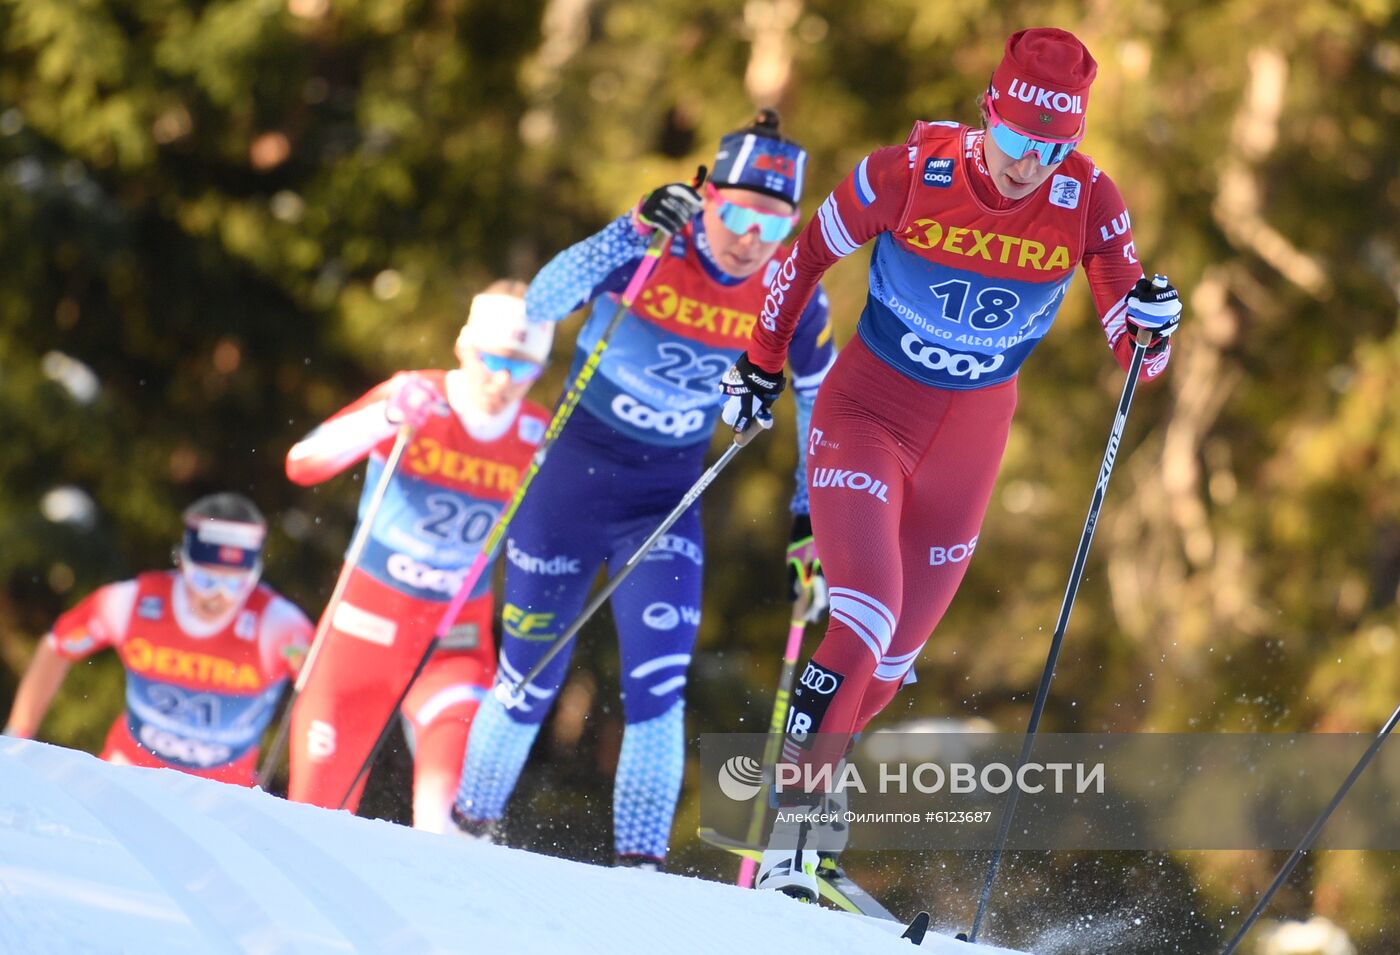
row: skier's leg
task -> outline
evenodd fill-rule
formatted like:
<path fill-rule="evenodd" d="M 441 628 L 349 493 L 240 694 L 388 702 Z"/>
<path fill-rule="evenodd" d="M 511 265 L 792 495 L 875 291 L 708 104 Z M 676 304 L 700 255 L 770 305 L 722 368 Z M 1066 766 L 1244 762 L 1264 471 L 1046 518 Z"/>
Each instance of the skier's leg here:
<path fill-rule="evenodd" d="M 904 598 L 903 569 L 898 547 L 906 474 L 911 467 L 911 437 L 871 408 L 871 389 L 880 383 L 862 363 L 878 361 L 854 346 L 845 351 L 823 385 L 814 411 L 807 468 L 815 540 L 830 587 L 831 600 L 827 633 L 808 664 L 801 670 L 791 698 L 781 762 L 798 766 L 800 776 L 835 770 L 849 743 L 866 690 L 890 647 Z M 762 860 L 756 885 L 806 897 L 816 895 L 816 872 L 823 834 L 801 820 L 801 811 L 814 809 L 822 797 L 820 784 L 808 791 L 801 784 L 778 795 L 783 805 Z"/>
<path fill-rule="evenodd" d="M 820 394 L 812 428 L 822 431 L 821 443 L 808 456 L 809 490 L 815 539 L 830 589 L 830 608 L 826 634 L 799 676 L 791 698 L 783 761 L 809 764 L 838 759 L 845 752 L 841 740 L 854 732 L 862 699 L 878 667 L 888 654 L 905 597 L 899 541 L 905 496 L 905 457 L 901 444 L 882 423 L 870 420 L 834 395 Z"/>
<path fill-rule="evenodd" d="M 609 491 L 604 477 L 569 443 L 567 431 L 555 448 L 511 524 L 505 543 L 506 572 L 502 613 L 502 636 L 497 681 L 516 681 L 540 659 L 557 636 L 580 611 L 605 552 L 602 538 Z M 524 690 L 523 700 L 508 707 L 492 693 L 484 699 L 472 724 L 452 817 L 459 828 L 470 833 L 488 833 L 502 815 L 540 727 L 566 677 L 572 649 L 569 645 Z"/>
<path fill-rule="evenodd" d="M 903 477 L 898 455 L 885 448 L 878 430 L 855 424 L 839 432 L 840 453 L 824 448 L 808 458 L 813 526 L 830 589 L 829 629 L 812 657 L 801 670 L 791 696 L 780 762 L 798 767 L 799 780 L 826 771 L 835 772 L 848 747 L 864 695 L 890 645 L 902 603 L 902 567 L 897 552 Z M 778 795 L 780 806 L 754 885 L 815 900 L 821 851 L 839 852 L 844 834 L 812 824 L 801 816 L 818 808 L 824 797 L 820 783 L 808 791 L 800 784 Z M 849 474 L 868 475 L 876 493 L 864 487 L 865 477 L 857 479 L 860 490 L 849 486 Z M 821 541 L 840 541 L 840 546 L 823 545 Z"/>
<path fill-rule="evenodd" d="M 664 862 L 684 765 L 684 696 L 687 671 L 699 623 L 703 558 L 698 504 L 685 513 L 612 596 L 611 603 L 619 634 L 625 726 L 614 789 L 615 852 L 620 862 Z M 621 567 L 661 518 L 649 514 L 617 539 L 610 562 L 612 568 Z"/>
<path fill-rule="evenodd" d="M 488 646 L 486 655 L 468 651 L 452 651 L 437 654 L 428 663 L 405 701 L 402 711 L 413 746 L 414 768 L 413 799 L 413 824 L 415 828 L 441 833 L 447 830 L 450 809 L 460 778 L 468 735 L 480 702 L 489 692 L 495 668 L 495 660 Z"/>
<path fill-rule="evenodd" d="M 354 571 L 349 580 L 311 677 L 293 706 L 288 799 L 337 809 L 391 713 L 390 709 L 425 648 L 432 628 L 423 626 L 419 604 L 360 572 Z M 364 784 L 363 778 L 344 806 L 354 812 Z"/>
<path fill-rule="evenodd" d="M 508 706 L 491 692 L 483 700 L 470 729 L 452 816 L 464 832 L 487 833 L 502 816 L 540 728 L 566 676 L 573 648 L 572 644 L 561 651 L 525 690 L 521 702 Z M 497 681 L 515 681 L 530 669 L 561 630 L 581 608 L 598 561 L 589 561 L 587 575 L 581 558 L 566 557 L 568 564 L 579 571 L 551 584 L 545 592 L 536 591 L 533 598 L 524 595 L 534 590 L 534 581 L 521 582 L 519 577 L 531 575 L 511 569 L 506 578 L 502 641 Z"/>
<path fill-rule="evenodd" d="M 892 700 L 924 646 L 948 608 L 970 564 L 1003 455 L 1016 402 L 1015 380 L 995 387 L 951 394 L 943 422 L 909 479 L 902 515 L 899 542 L 904 583 L 904 600 L 890 648 L 877 667 L 861 703 L 854 730 L 859 731 Z"/>

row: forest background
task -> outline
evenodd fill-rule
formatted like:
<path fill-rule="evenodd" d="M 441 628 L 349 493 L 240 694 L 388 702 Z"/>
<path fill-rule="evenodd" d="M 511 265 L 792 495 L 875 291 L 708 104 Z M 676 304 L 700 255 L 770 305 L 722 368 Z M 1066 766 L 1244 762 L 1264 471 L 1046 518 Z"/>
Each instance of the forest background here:
<path fill-rule="evenodd" d="M 400 367 L 445 367 L 469 297 L 497 275 L 523 277 L 664 182 L 685 178 L 760 104 L 780 107 L 786 131 L 811 150 L 804 218 L 867 151 L 903 140 L 915 118 L 976 121 L 975 101 L 1012 30 L 1049 23 L 1076 31 L 1100 61 L 1084 147 L 1126 194 L 1140 259 L 1182 288 L 1187 311 L 1169 374 L 1135 404 L 1043 728 L 1061 731 L 1374 731 L 1400 698 L 1395 606 L 1400 575 L 1400 246 L 1400 29 L 1390 0 L 1095 0 L 1088 2 L 710 0 L 3 0 L 0 24 L 0 708 L 54 616 L 98 584 L 169 563 L 181 508 L 199 494 L 230 487 L 250 494 L 273 519 L 265 577 L 316 615 L 329 593 L 353 522 L 358 476 L 300 490 L 281 473 L 284 451 L 314 424 Z M 919 664 L 920 682 L 883 719 L 980 718 L 1011 732 L 1023 727 L 1123 378 L 1107 352 L 1083 281 L 1076 281 L 1053 332 L 1025 369 L 1012 442 L 967 582 Z M 793 451 L 790 404 L 775 435 L 754 444 L 706 496 L 707 582 L 699 653 L 692 671 L 688 734 L 765 727 L 787 618 L 782 567 Z M 1105 951 L 1204 951 L 1274 873 L 1277 854 L 1214 853 L 1013 856 L 991 923 L 1004 940 L 1027 942 L 1026 927 L 1138 915 L 1161 928 L 1128 933 Z M 616 656 L 606 615 L 585 630 L 575 672 L 513 805 L 509 833 L 516 845 L 605 860 L 612 772 L 620 735 Z M 1300 867 L 1274 911 L 1325 914 L 1348 927 L 1362 953 L 1400 951 L 1400 867 L 1391 853 L 1322 852 Z M 888 854 L 851 859 L 874 890 L 967 921 L 984 861 L 974 857 Z M 95 751 L 120 704 L 120 668 L 110 655 L 73 671 L 42 736 Z M 865 296 L 864 251 L 828 274 L 837 343 L 849 341 Z M 733 866 L 695 844 L 692 785 L 675 826 L 674 868 L 728 878 Z M 366 811 L 402 816 L 402 754 L 390 754 Z M 562 389 L 574 322 L 534 396 L 550 404 Z"/>

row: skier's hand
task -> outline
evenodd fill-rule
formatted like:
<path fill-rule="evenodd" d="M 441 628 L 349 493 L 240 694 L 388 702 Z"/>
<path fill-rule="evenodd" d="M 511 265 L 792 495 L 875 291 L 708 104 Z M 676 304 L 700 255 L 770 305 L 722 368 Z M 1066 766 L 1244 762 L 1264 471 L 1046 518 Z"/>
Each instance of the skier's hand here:
<path fill-rule="evenodd" d="M 677 182 L 665 185 L 644 196 L 635 212 L 637 222 L 647 234 L 657 228 L 674 235 L 682 231 L 689 222 L 703 207 L 703 199 L 695 187 L 689 184 Z"/>
<path fill-rule="evenodd" d="M 1178 291 L 1169 284 L 1166 276 L 1158 274 L 1151 280 L 1144 277 L 1138 281 L 1126 299 L 1127 314 L 1125 320 L 1129 332 L 1137 339 L 1142 335 L 1147 338 L 1147 348 L 1149 352 L 1160 351 L 1179 325 L 1182 309 Z"/>
<path fill-rule="evenodd" d="M 386 407 L 385 414 L 387 421 L 396 427 L 406 424 L 415 431 L 421 429 L 435 415 L 442 416 L 448 414 L 448 407 L 445 399 L 434 385 L 425 378 L 415 373 L 408 373 L 398 376 Z"/>
<path fill-rule="evenodd" d="M 286 663 L 291 675 L 294 677 L 298 675 L 309 653 L 309 647 L 301 645 L 287 645 L 280 649 L 280 654 Z"/>
<path fill-rule="evenodd" d="M 808 622 L 816 622 L 829 605 L 828 587 L 816 549 L 809 515 L 794 515 L 787 555 L 787 573 L 789 600 L 796 605 L 805 600 L 805 611 L 802 616 Z"/>
<path fill-rule="evenodd" d="M 496 684 L 493 688 L 493 693 L 497 701 L 508 710 L 522 705 L 525 701 L 525 693 L 523 688 L 517 689 L 514 683 L 498 675 Z"/>
<path fill-rule="evenodd" d="M 742 353 L 721 379 L 720 388 L 726 396 L 721 418 L 737 433 L 745 431 L 752 421 L 757 421 L 764 429 L 772 426 L 771 406 L 785 388 L 786 380 L 782 371 L 769 372 L 752 364 L 746 353 Z"/>

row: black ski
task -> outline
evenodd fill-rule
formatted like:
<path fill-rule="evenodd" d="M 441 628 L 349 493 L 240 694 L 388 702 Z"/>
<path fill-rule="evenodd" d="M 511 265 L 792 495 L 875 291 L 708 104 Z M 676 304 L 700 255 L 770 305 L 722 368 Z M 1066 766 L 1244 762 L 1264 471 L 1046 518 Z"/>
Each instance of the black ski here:
<path fill-rule="evenodd" d="M 910 941 L 916 946 L 921 945 L 930 925 L 931 917 L 927 911 L 921 911 L 906 928 L 901 937 Z"/>
<path fill-rule="evenodd" d="M 904 920 L 897 917 L 855 882 L 843 874 L 819 873 L 818 885 L 821 896 L 838 907 L 850 912 L 903 924 Z M 723 835 L 711 828 L 701 826 L 697 835 L 708 844 L 747 858 L 758 860 L 762 854 L 762 849 Z M 925 931 L 928 922 L 925 918 Z"/>

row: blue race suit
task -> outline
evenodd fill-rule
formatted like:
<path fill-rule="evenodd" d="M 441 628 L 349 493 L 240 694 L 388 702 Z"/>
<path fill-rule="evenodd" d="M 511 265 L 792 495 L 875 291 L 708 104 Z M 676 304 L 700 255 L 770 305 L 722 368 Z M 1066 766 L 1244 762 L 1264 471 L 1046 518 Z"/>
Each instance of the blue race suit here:
<path fill-rule="evenodd" d="M 513 682 L 530 669 L 581 610 L 600 565 L 618 570 L 698 479 L 722 401 L 717 382 L 748 342 L 766 289 L 785 248 L 767 267 L 742 280 L 723 273 L 709 254 L 702 218 L 677 235 L 610 341 L 602 361 L 509 528 L 499 679 Z M 615 850 L 620 857 L 664 858 L 680 782 L 684 750 L 683 717 L 686 673 L 699 622 L 703 552 L 698 503 L 683 515 L 610 598 L 620 642 L 625 729 L 614 791 Z M 525 297 L 529 319 L 557 321 L 590 300 L 594 306 L 579 337 L 575 374 L 620 306 L 619 297 L 643 256 L 648 241 L 625 215 L 553 259 L 534 279 Z M 536 735 L 567 673 L 568 647 L 525 690 L 525 701 L 509 708 L 493 698 L 484 704 L 473 727 L 456 806 L 460 818 L 487 823 L 500 818 Z M 806 513 L 806 427 L 817 386 L 834 360 L 825 294 L 817 293 L 803 314 L 790 353 L 799 410 L 799 461 L 794 513 Z"/>

